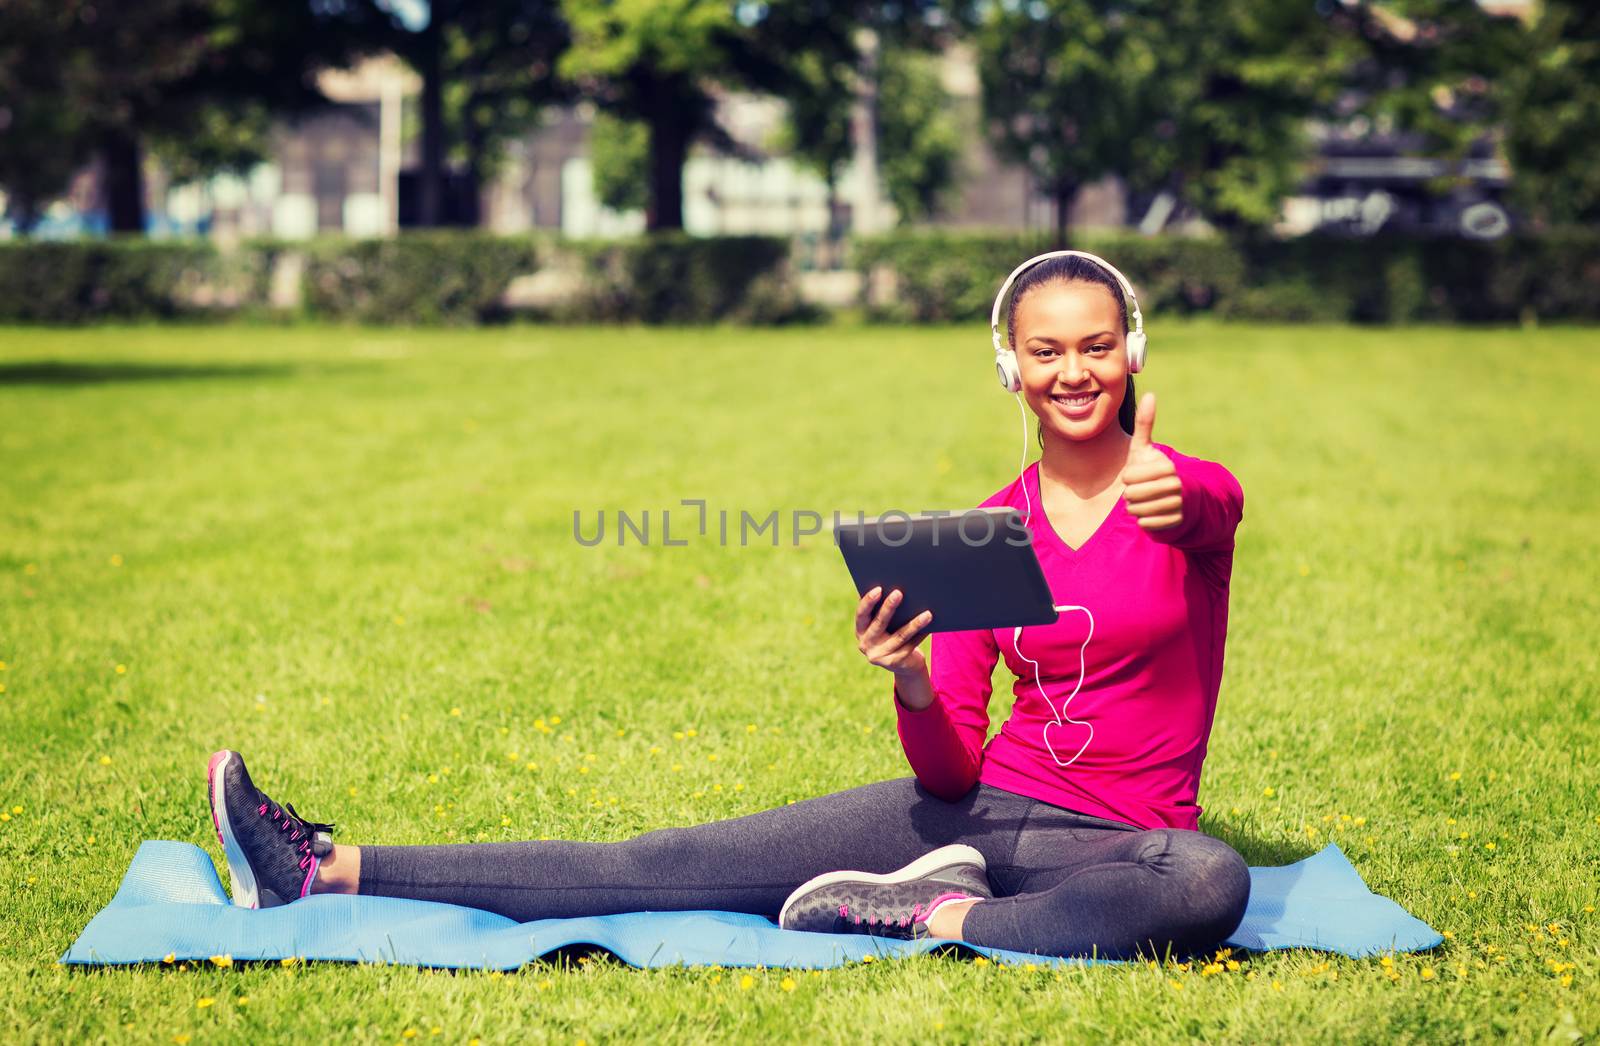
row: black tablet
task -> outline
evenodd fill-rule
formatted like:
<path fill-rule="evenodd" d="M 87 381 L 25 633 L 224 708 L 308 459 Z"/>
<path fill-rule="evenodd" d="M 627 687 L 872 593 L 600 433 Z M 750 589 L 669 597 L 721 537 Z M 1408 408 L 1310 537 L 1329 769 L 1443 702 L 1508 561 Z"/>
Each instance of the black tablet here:
<path fill-rule="evenodd" d="M 869 520 L 841 522 L 834 527 L 834 536 L 860 595 L 881 584 L 884 595 L 899 588 L 904 598 L 889 622 L 890 631 L 900 628 L 926 609 L 934 614 L 927 632 L 987 629 L 1055 622 L 1052 596 L 1032 545 L 1032 536 L 1015 507 L 1003 506 L 946 513 L 892 513 Z"/>

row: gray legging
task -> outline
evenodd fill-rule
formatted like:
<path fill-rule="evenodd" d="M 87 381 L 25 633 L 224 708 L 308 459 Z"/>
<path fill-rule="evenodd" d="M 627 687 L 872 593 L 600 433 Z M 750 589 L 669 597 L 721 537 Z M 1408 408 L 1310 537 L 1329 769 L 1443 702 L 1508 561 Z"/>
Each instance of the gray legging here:
<path fill-rule="evenodd" d="M 730 820 L 655 831 L 614 843 L 547 841 L 409 846 L 361 846 L 360 893 L 447 902 L 496 912 L 519 921 L 649 910 L 727 910 L 774 916 L 792 889 L 819 873 L 843 869 L 880 873 L 897 869 L 938 846 L 960 842 L 982 851 L 996 899 L 976 904 L 965 918 L 964 937 L 975 944 L 1042 954 L 1129 957 L 1139 954 L 1192 954 L 1221 942 L 1240 924 L 1249 891 L 1247 864 L 1227 843 L 1191 830 L 1145 829 L 1064 809 L 980 783 L 954 804 L 931 795 L 911 778 L 879 782 Z"/>

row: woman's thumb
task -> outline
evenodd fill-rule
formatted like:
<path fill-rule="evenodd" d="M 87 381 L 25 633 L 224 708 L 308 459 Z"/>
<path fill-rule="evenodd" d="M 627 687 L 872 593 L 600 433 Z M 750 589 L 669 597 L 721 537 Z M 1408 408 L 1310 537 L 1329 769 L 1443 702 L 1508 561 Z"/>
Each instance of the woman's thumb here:
<path fill-rule="evenodd" d="M 1141 451 L 1151 446 L 1153 426 L 1156 412 L 1156 398 L 1154 392 L 1147 392 L 1141 398 L 1137 406 L 1132 437 L 1131 453 Z"/>

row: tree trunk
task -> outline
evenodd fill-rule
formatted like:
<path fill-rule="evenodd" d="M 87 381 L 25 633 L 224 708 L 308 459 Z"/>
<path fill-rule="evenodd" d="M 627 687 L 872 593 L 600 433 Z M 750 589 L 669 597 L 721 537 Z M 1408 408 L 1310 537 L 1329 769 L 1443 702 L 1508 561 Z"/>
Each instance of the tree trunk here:
<path fill-rule="evenodd" d="M 103 135 L 101 146 L 105 197 L 110 231 L 114 233 L 144 234 L 145 230 L 145 209 L 142 173 L 142 153 L 137 137 L 131 132 L 121 129 L 110 129 Z"/>
<path fill-rule="evenodd" d="M 646 209 L 647 231 L 678 230 L 683 229 L 683 167 L 687 157 L 689 135 L 681 114 L 669 104 L 654 107 L 649 116 L 649 197 Z"/>
<path fill-rule="evenodd" d="M 443 218 L 445 133 L 442 94 L 442 17 L 438 9 L 442 5 L 435 5 L 428 25 L 422 32 L 422 51 L 419 71 L 422 81 L 420 105 L 421 113 L 421 166 L 419 183 L 418 224 L 423 227 L 439 226 Z"/>
<path fill-rule="evenodd" d="M 1070 223 L 1070 213 L 1072 205 L 1078 193 L 1078 185 L 1074 182 L 1057 182 L 1054 194 L 1055 227 L 1056 243 L 1058 248 L 1065 247 Z"/>

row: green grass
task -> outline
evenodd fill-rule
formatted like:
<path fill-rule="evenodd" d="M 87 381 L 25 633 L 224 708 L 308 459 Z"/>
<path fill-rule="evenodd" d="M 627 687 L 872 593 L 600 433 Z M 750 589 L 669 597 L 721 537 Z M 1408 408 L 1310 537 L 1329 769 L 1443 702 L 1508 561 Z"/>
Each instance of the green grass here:
<path fill-rule="evenodd" d="M 0 825 L 0 1040 L 239 1040 L 295 1036 L 466 1041 L 658 1039 L 979 1040 L 1415 1040 L 1592 1035 L 1600 1028 L 1597 713 L 1600 356 L 1593 331 L 1300 328 L 1160 324 L 1142 387 L 1160 394 L 1156 439 L 1229 466 L 1245 488 L 1222 697 L 1202 786 L 1203 824 L 1257 864 L 1291 862 L 1336 839 L 1372 887 L 1452 936 L 1440 950 L 1380 964 L 1299 951 L 1258 955 L 1224 975 L 1129 966 L 1047 973 L 929 958 L 794 975 L 703 970 L 639 972 L 608 961 L 462 976 L 383 967 L 65 970 L 54 961 L 114 889 L 141 839 L 186 839 L 218 853 L 204 805 L 203 766 L 214 747 L 239 747 L 268 791 L 339 827 L 343 841 L 434 842 L 555 836 L 601 840 L 743 813 L 908 772 L 895 738 L 887 677 L 854 650 L 850 579 L 825 535 L 782 546 L 582 547 L 572 537 L 572 511 L 654 510 L 705 497 L 712 511 L 954 509 L 974 504 L 1013 477 L 1021 440 L 1017 408 L 995 388 L 982 329 L 644 330 L 534 328 L 459 332 L 220 328 L 0 332 L 0 804 L 20 811 Z"/>

